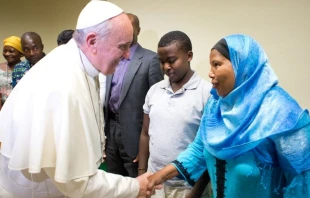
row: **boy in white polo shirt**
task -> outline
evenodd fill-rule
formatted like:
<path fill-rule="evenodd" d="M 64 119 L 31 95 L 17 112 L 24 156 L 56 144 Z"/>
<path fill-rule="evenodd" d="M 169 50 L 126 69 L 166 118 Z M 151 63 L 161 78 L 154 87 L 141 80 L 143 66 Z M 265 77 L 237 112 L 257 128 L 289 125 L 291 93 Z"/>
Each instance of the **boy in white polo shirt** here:
<path fill-rule="evenodd" d="M 199 77 L 196 72 L 191 69 L 190 62 L 193 58 L 192 45 L 190 39 L 185 33 L 178 31 L 173 31 L 164 35 L 160 40 L 158 44 L 158 57 L 162 68 L 168 79 L 163 80 L 152 86 L 147 94 L 143 108 L 144 114 L 143 126 L 140 137 L 139 156 L 139 175 L 147 171 L 156 172 L 177 158 L 178 154 L 187 148 L 188 144 L 194 140 L 200 123 L 200 119 L 203 113 L 203 109 L 210 95 L 211 85 Z M 192 187 L 184 180 L 176 177 L 164 183 L 163 189 L 156 192 L 153 197 L 159 198 L 172 197 L 184 198 L 189 192 Z"/>

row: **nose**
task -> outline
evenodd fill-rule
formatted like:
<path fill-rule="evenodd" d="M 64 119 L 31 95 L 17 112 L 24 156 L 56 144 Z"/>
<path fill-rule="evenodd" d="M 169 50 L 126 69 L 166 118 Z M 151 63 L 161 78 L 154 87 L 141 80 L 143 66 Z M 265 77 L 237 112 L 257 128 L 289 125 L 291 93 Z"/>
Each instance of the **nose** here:
<path fill-rule="evenodd" d="M 163 68 L 164 70 L 168 70 L 171 69 L 170 64 L 168 63 L 164 63 Z"/>
<path fill-rule="evenodd" d="M 214 72 L 212 70 L 212 68 L 211 68 L 208 75 L 209 77 L 209 78 L 213 79 L 215 76 Z"/>
<path fill-rule="evenodd" d="M 35 55 L 35 51 L 31 49 L 30 52 L 30 54 L 31 56 Z"/>
<path fill-rule="evenodd" d="M 130 48 L 129 47 L 124 51 L 123 58 L 128 59 L 129 59 L 130 55 Z"/>

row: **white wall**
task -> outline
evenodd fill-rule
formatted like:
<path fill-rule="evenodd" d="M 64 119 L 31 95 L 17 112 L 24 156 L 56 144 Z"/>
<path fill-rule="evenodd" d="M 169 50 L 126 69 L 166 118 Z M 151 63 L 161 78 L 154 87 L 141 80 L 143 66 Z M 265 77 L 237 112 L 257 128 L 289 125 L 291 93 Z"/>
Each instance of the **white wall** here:
<path fill-rule="evenodd" d="M 221 38 L 227 35 L 235 33 L 243 33 L 251 36 L 258 40 L 265 50 L 270 60 L 272 66 L 279 78 L 280 85 L 284 87 L 300 104 L 303 108 L 310 108 L 310 88 L 308 78 L 310 74 L 310 67 L 307 60 L 310 43 L 309 39 L 310 33 L 310 0 L 278 0 L 274 1 L 266 0 L 220 0 L 216 1 L 206 0 L 158 0 L 154 1 L 150 0 L 109 0 L 121 7 L 127 12 L 135 13 L 139 18 L 141 25 L 140 43 L 149 49 L 156 50 L 157 43 L 162 35 L 172 30 L 179 30 L 183 31 L 189 35 L 193 44 L 194 58 L 192 62 L 192 67 L 204 78 L 209 80 L 208 76 L 209 68 L 209 53 L 212 46 Z"/>
<path fill-rule="evenodd" d="M 244 33 L 252 36 L 261 43 L 268 55 L 272 66 L 278 75 L 280 83 L 304 108 L 310 108 L 310 91 L 308 77 L 310 73 L 310 66 L 308 66 L 308 58 L 310 42 L 308 36 L 310 36 L 310 0 L 235 0 L 220 0 L 214 1 L 206 0 L 109 0 L 121 7 L 127 12 L 131 12 L 137 15 L 140 19 L 142 29 L 138 41 L 145 47 L 156 51 L 159 38 L 164 34 L 172 30 L 181 30 L 189 35 L 193 44 L 194 58 L 191 65 L 203 78 L 208 79 L 209 63 L 209 53 L 211 48 L 220 38 L 233 33 Z M 20 36 L 27 31 L 36 31 L 41 35 L 47 53 L 56 47 L 56 40 L 58 33 L 64 29 L 74 28 L 79 13 L 89 0 L 0 0 L 0 40 L 12 35 Z M 5 61 L 0 55 L 0 62 Z"/>

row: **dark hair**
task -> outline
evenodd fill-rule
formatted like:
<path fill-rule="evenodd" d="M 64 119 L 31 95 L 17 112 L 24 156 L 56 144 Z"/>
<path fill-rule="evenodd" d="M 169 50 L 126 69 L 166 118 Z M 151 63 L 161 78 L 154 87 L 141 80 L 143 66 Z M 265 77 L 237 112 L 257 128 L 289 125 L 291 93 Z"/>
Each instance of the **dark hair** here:
<path fill-rule="evenodd" d="M 71 39 L 74 32 L 74 30 L 68 29 L 70 30 L 65 30 L 63 31 L 58 35 L 57 42 L 58 45 L 65 44 Z"/>
<path fill-rule="evenodd" d="M 183 32 L 179 31 L 171 31 L 162 36 L 158 44 L 158 48 L 161 47 L 165 47 L 170 45 L 174 43 L 179 43 L 180 45 L 179 47 L 187 53 L 188 51 L 192 51 L 192 46 L 190 38 Z"/>
<path fill-rule="evenodd" d="M 231 61 L 230 58 L 228 45 L 225 39 L 223 38 L 217 42 L 213 47 L 211 50 L 215 49 L 219 52 L 227 59 L 230 61 Z"/>

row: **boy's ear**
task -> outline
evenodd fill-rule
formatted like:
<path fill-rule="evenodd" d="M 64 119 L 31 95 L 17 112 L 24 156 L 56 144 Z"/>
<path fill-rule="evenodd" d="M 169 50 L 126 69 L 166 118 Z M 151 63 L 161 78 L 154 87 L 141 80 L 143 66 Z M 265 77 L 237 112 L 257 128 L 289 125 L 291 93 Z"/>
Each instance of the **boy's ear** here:
<path fill-rule="evenodd" d="M 193 52 L 191 51 L 189 51 L 187 55 L 187 61 L 190 62 L 192 60 L 193 56 Z"/>

